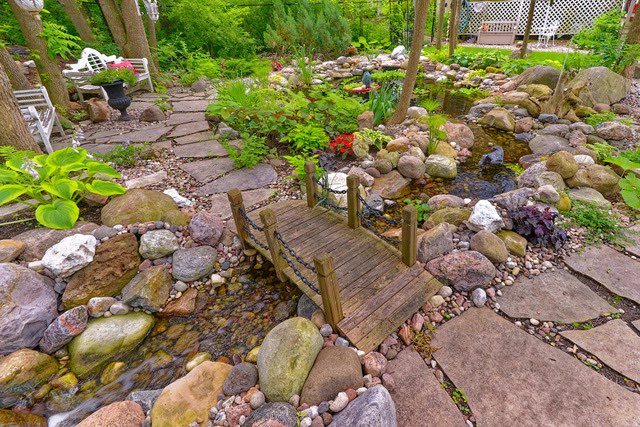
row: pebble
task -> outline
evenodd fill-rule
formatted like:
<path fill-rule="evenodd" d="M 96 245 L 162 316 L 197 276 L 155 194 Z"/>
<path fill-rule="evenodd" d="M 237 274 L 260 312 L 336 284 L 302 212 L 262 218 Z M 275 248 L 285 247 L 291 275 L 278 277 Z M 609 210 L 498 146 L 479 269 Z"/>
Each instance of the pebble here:
<path fill-rule="evenodd" d="M 333 332 L 331 325 L 327 324 L 325 324 L 320 327 L 320 333 L 323 337 L 327 337 L 331 335 Z"/>
<path fill-rule="evenodd" d="M 356 390 L 357 395 L 359 396 L 367 391 L 367 388 L 365 387 L 361 387 Z"/>
<path fill-rule="evenodd" d="M 185 283 L 181 281 L 177 281 L 174 285 L 174 289 L 178 292 L 184 292 L 188 289 L 188 285 Z"/>
<path fill-rule="evenodd" d="M 336 337 L 335 345 L 338 346 L 348 347 L 349 345 L 349 341 L 342 337 L 338 337 L 337 339 Z"/>
<path fill-rule="evenodd" d="M 296 394 L 295 394 L 290 398 L 289 402 L 291 405 L 297 408 L 299 405 L 300 400 L 300 396 Z"/>
<path fill-rule="evenodd" d="M 451 287 L 447 286 L 442 286 L 438 293 L 436 294 L 444 298 L 446 298 L 452 295 L 453 291 Z"/>
<path fill-rule="evenodd" d="M 332 412 L 339 412 L 343 410 L 347 405 L 349 402 L 348 395 L 344 392 L 340 392 L 332 402 L 330 403 L 329 408 Z"/>
<path fill-rule="evenodd" d="M 441 295 L 433 295 L 429 300 L 429 304 L 433 307 L 438 307 L 443 304 L 444 304 L 445 300 L 444 299 Z"/>
<path fill-rule="evenodd" d="M 311 427 L 312 423 L 312 419 L 309 417 L 304 417 L 300 422 L 300 427 Z"/>
<path fill-rule="evenodd" d="M 476 307 L 480 307 L 484 306 L 487 300 L 487 294 L 484 289 L 480 288 L 478 288 L 473 291 L 472 296 L 472 300 L 474 304 Z"/>
<path fill-rule="evenodd" d="M 540 324 L 539 320 L 532 318 L 528 321 L 530 321 L 531 325 L 536 326 L 538 326 Z"/>
<path fill-rule="evenodd" d="M 130 307 L 124 303 L 119 301 L 113 304 L 112 304 L 110 308 L 109 309 L 110 313 L 114 315 L 122 315 L 126 314 L 130 312 Z"/>

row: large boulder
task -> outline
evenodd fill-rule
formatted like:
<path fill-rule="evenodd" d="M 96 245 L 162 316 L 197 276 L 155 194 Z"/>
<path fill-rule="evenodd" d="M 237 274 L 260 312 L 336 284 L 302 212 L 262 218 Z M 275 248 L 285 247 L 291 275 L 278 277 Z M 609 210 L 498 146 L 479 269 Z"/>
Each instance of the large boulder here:
<path fill-rule="evenodd" d="M 171 254 L 180 248 L 179 241 L 175 234 L 168 230 L 151 230 L 142 235 L 140 239 L 140 245 L 139 252 L 142 257 L 146 259 L 154 260 Z"/>
<path fill-rule="evenodd" d="M 173 254 L 173 267 L 172 274 L 175 279 L 187 282 L 194 281 L 212 273 L 214 269 L 214 265 L 217 257 L 217 251 L 210 246 L 199 246 L 197 247 L 180 249 Z"/>
<path fill-rule="evenodd" d="M 164 265 L 157 265 L 138 273 L 122 290 L 122 301 L 133 307 L 138 307 L 151 312 L 157 312 L 166 302 L 170 295 L 172 287 L 172 277 Z"/>
<path fill-rule="evenodd" d="M 324 401 L 332 400 L 337 394 L 350 388 L 356 390 L 364 385 L 361 364 L 357 355 L 352 349 L 341 346 L 331 346 L 323 349 L 318 355 L 311 371 L 309 374 L 302 390 L 300 403 L 311 405 L 317 405 Z"/>
<path fill-rule="evenodd" d="M 112 360 L 116 360 L 132 351 L 146 336 L 154 324 L 154 316 L 140 312 L 95 319 L 89 322 L 85 330 L 71 341 L 68 347 L 70 357 L 69 366 L 78 377 L 85 377 L 93 373 Z"/>
<path fill-rule="evenodd" d="M 28 393 L 48 381 L 58 370 L 58 361 L 53 357 L 43 353 L 27 349 L 22 349 L 12 353 L 7 356 L 0 359 L 0 408 L 5 408 L 10 407 L 16 403 L 20 399 L 22 394 Z"/>
<path fill-rule="evenodd" d="M 612 193 L 617 188 L 620 178 L 610 167 L 594 164 L 578 170 L 574 176 L 567 180 L 567 184 L 572 188 L 581 187 L 590 187 L 605 195 Z"/>
<path fill-rule="evenodd" d="M 479 252 L 485 256 L 491 261 L 495 263 L 501 263 L 507 261 L 509 254 L 505 244 L 501 239 L 491 232 L 483 230 L 473 235 L 470 241 L 470 249 Z"/>
<path fill-rule="evenodd" d="M 86 306 L 77 306 L 63 313 L 55 319 L 55 321 L 49 325 L 44 334 L 42 339 L 39 343 L 40 350 L 48 354 L 52 354 L 64 346 L 85 329 L 88 319 L 88 311 Z"/>
<path fill-rule="evenodd" d="M 31 348 L 37 345 L 49 325 L 57 316 L 57 299 L 53 287 L 53 281 L 27 268 L 15 264 L 3 263 L 0 267 L 0 355 L 7 354 L 24 347 Z"/>
<path fill-rule="evenodd" d="M 464 252 L 454 252 L 430 261 L 427 265 L 427 269 L 435 276 L 442 281 L 448 284 L 458 291 L 463 291 L 467 292 L 477 288 L 484 288 L 489 286 L 496 273 L 496 269 L 491 261 L 479 252 L 473 251 L 466 251 Z"/>
<path fill-rule="evenodd" d="M 376 179 L 372 188 L 373 192 L 379 193 L 381 197 L 389 199 L 398 199 L 410 193 L 410 186 L 411 180 L 403 177 L 398 171 L 392 171 L 383 175 Z"/>
<path fill-rule="evenodd" d="M 420 158 L 409 155 L 405 155 L 399 158 L 397 169 L 404 177 L 414 179 L 418 179 L 423 177 L 425 173 L 425 164 Z"/>
<path fill-rule="evenodd" d="M 461 148 L 465 148 L 469 149 L 474 145 L 475 137 L 472 130 L 466 125 L 462 123 L 455 123 L 447 122 L 445 125 L 445 130 L 447 134 L 447 138 L 448 142 L 455 142 L 457 146 Z"/>
<path fill-rule="evenodd" d="M 295 394 L 299 395 L 316 358 L 322 347 L 323 340 L 316 326 L 310 321 L 301 317 L 294 317 L 279 324 L 267 334 L 260 348 L 257 363 L 260 381 L 260 386 L 267 399 L 271 401 L 287 402 Z"/>
<path fill-rule="evenodd" d="M 139 427 L 145 419 L 145 415 L 140 405 L 132 401 L 122 401 L 120 402 L 115 402 L 101 408 L 79 423 L 76 427 L 105 427 L 109 426 L 126 427 Z"/>
<path fill-rule="evenodd" d="M 457 167 L 456 163 L 452 158 L 439 154 L 432 154 L 425 160 L 425 170 L 428 175 L 435 178 L 441 178 L 452 179 L 456 177 L 457 173 Z"/>
<path fill-rule="evenodd" d="M 597 104 L 606 104 L 610 105 L 618 102 L 626 96 L 630 88 L 630 81 L 626 80 L 623 76 L 612 71 L 608 68 L 603 66 L 585 69 L 578 73 L 566 86 L 566 90 L 572 93 L 580 99 L 582 105 L 589 107 L 593 107 Z"/>
<path fill-rule="evenodd" d="M 554 67 L 538 65 L 537 66 L 531 67 L 526 70 L 516 78 L 516 85 L 519 87 L 524 85 L 539 84 L 545 85 L 551 89 L 555 89 L 556 86 L 561 74 L 560 70 Z"/>
<path fill-rule="evenodd" d="M 454 250 L 455 246 L 453 242 L 453 236 L 452 225 L 445 223 L 440 223 L 440 224 L 430 229 L 420 236 L 418 237 L 417 260 L 423 263 L 426 263 L 433 259 L 444 255 Z"/>
<path fill-rule="evenodd" d="M 551 154 L 560 151 L 570 151 L 571 149 L 568 140 L 560 136 L 554 135 L 538 135 L 529 142 L 529 147 L 531 151 L 535 154 Z"/>
<path fill-rule="evenodd" d="M 155 191 L 143 189 L 132 189 L 121 195 L 114 198 L 102 208 L 101 215 L 102 224 L 109 226 L 158 221 L 164 221 L 179 226 L 189 224 L 189 218 L 181 212 L 178 206 L 172 198 L 166 194 Z"/>
<path fill-rule="evenodd" d="M 71 276 L 65 289 L 62 300 L 66 309 L 85 304 L 93 297 L 104 296 L 114 296 L 120 293 L 124 286 L 136 275 L 140 261 L 138 250 L 138 243 L 136 237 L 132 234 L 125 233 L 110 239 L 97 247 L 93 261 L 84 268 Z"/>
<path fill-rule="evenodd" d="M 597 126 L 596 131 L 597 136 L 606 140 L 617 141 L 627 140 L 633 138 L 633 132 L 631 128 L 619 122 L 604 122 Z"/>
<path fill-rule="evenodd" d="M 342 411 L 335 415 L 329 427 L 357 426 L 364 427 L 397 427 L 396 410 L 393 400 L 387 389 L 380 385 L 369 389 L 355 399 Z"/>
<path fill-rule="evenodd" d="M 512 132 L 515 130 L 515 119 L 511 112 L 501 107 L 496 107 L 490 111 L 483 117 L 479 120 L 479 124 L 495 128 L 501 130 Z"/>
<path fill-rule="evenodd" d="M 25 250 L 20 254 L 19 259 L 27 262 L 41 260 L 48 249 L 65 238 L 77 234 L 89 234 L 98 228 L 98 224 L 78 221 L 72 229 L 60 230 L 45 228 L 36 228 L 22 233 L 12 238 L 25 244 Z"/>
<path fill-rule="evenodd" d="M 561 177 L 565 179 L 570 178 L 575 175 L 578 170 L 578 164 L 572 154 L 566 151 L 560 151 L 550 156 L 546 163 L 547 170 L 558 173 Z"/>
<path fill-rule="evenodd" d="M 195 422 L 202 426 L 209 420 L 209 410 L 217 404 L 218 397 L 222 392 L 223 385 L 233 366 L 224 363 L 205 361 L 196 367 L 183 377 L 166 386 L 155 402 L 151 410 L 151 422 L 154 427 L 165 427 L 188 426 Z"/>

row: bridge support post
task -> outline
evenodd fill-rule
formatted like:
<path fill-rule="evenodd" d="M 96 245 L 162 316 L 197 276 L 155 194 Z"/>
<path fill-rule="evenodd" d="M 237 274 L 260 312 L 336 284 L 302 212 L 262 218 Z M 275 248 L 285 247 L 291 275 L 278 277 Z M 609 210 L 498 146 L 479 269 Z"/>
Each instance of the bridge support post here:
<path fill-rule="evenodd" d="M 249 226 L 244 218 L 240 212 L 240 210 L 244 210 L 244 206 L 242 194 L 240 190 L 236 188 L 231 190 L 227 192 L 228 198 L 230 205 L 235 224 L 236 224 L 237 234 L 240 241 L 244 248 L 248 247 L 247 246 L 246 242 L 247 240 L 247 231 L 246 231 Z"/>
<path fill-rule="evenodd" d="M 272 209 L 266 208 L 260 212 L 260 218 L 264 228 L 264 231 L 274 267 L 278 278 L 282 282 L 286 282 L 286 275 L 283 273 L 287 266 L 286 261 L 282 258 L 281 251 L 281 243 L 275 236 L 277 223 L 275 215 Z"/>
<path fill-rule="evenodd" d="M 304 167 L 306 176 L 305 179 L 306 187 L 307 207 L 311 208 L 315 207 L 317 203 L 316 190 L 315 176 L 316 172 L 316 165 L 312 162 L 306 162 Z"/>
<path fill-rule="evenodd" d="M 348 213 L 348 226 L 354 229 L 360 227 L 360 219 L 358 215 L 360 208 L 360 203 L 358 198 L 358 194 L 360 183 L 360 181 L 358 177 L 354 175 L 349 175 L 347 178 L 347 191 Z"/>
<path fill-rule="evenodd" d="M 314 259 L 323 306 L 327 322 L 336 330 L 337 325 L 344 317 L 339 293 L 339 289 L 335 273 L 333 258 L 327 254 L 322 254 Z"/>
<path fill-rule="evenodd" d="M 401 240 L 402 260 L 407 266 L 411 267 L 416 263 L 417 241 L 416 232 L 417 234 L 417 210 L 415 206 L 411 205 L 408 205 L 403 208 L 402 215 L 402 231 Z"/>

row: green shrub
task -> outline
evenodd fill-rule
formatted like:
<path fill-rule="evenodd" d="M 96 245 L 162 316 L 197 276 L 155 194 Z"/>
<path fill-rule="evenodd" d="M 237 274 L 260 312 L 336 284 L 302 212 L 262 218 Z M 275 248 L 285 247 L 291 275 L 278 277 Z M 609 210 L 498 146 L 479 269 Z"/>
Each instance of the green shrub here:
<path fill-rule="evenodd" d="M 598 161 L 603 161 L 607 158 L 612 156 L 616 152 L 616 148 L 612 146 L 607 143 L 597 143 L 593 144 L 587 144 L 587 147 L 595 152 Z"/>
<path fill-rule="evenodd" d="M 467 98 L 475 100 L 486 98 L 490 95 L 490 91 L 486 89 L 483 89 L 472 87 L 466 88 L 455 89 L 451 91 L 452 94 L 466 97 Z"/>
<path fill-rule="evenodd" d="M 132 167 L 136 165 L 138 160 L 151 158 L 153 152 L 151 149 L 151 143 L 147 142 L 137 146 L 132 144 L 128 145 L 116 145 L 112 151 L 105 153 L 93 153 L 94 156 L 105 162 L 124 167 Z"/>
<path fill-rule="evenodd" d="M 77 54 L 82 48 L 80 44 L 83 41 L 78 37 L 68 33 L 65 27 L 49 21 L 44 21 L 43 26 L 42 37 L 46 40 L 48 53 L 51 59 L 59 57 L 65 60 L 77 55 Z"/>
<path fill-rule="evenodd" d="M 281 141 L 290 143 L 293 150 L 305 154 L 309 154 L 316 150 L 323 150 L 327 148 L 330 141 L 329 137 L 322 127 L 315 124 L 310 124 L 306 125 L 298 124 L 289 131 L 285 137 L 281 138 Z"/>
<path fill-rule="evenodd" d="M 599 124 L 606 122 L 613 121 L 618 117 L 615 113 L 611 111 L 606 111 L 599 113 L 591 113 L 582 119 L 586 123 L 596 128 Z"/>
<path fill-rule="evenodd" d="M 253 168 L 259 163 L 263 162 L 268 156 L 274 153 L 274 150 L 268 146 L 265 139 L 254 135 L 242 134 L 241 136 L 244 142 L 240 148 L 231 145 L 226 141 L 221 141 L 221 143 L 228 153 L 230 158 L 234 161 L 234 165 L 238 168 Z"/>
<path fill-rule="evenodd" d="M 383 84 L 380 89 L 370 92 L 370 96 L 366 108 L 374 113 L 374 124 L 379 124 L 385 121 L 393 114 L 398 100 L 398 92 L 393 84 Z"/>
<path fill-rule="evenodd" d="M 316 165 L 315 172 L 316 170 L 316 177 L 319 178 L 324 174 L 324 170 L 318 166 L 318 155 L 307 156 L 301 155 L 296 155 L 292 156 L 282 156 L 293 168 L 293 173 L 290 177 L 302 182 L 306 179 L 306 175 L 305 164 L 310 161 Z"/>
<path fill-rule="evenodd" d="M 422 223 L 429 217 L 430 213 L 430 209 L 429 205 L 425 202 L 421 200 L 417 199 L 412 200 L 408 198 L 403 201 L 407 205 L 412 205 L 416 207 L 417 213 L 417 220 L 418 224 Z"/>
<path fill-rule="evenodd" d="M 393 138 L 387 135 L 386 135 L 379 131 L 368 129 L 364 129 L 357 132 L 357 133 L 362 135 L 365 140 L 370 144 L 368 145 L 373 145 L 378 151 L 384 148 L 388 142 L 390 142 Z"/>
<path fill-rule="evenodd" d="M 612 242 L 622 237 L 624 228 L 619 225 L 618 218 L 607 211 L 594 205 L 573 200 L 571 210 L 564 213 L 568 223 L 571 226 L 584 228 L 587 232 L 586 237 L 587 241 L 592 243 L 598 241 L 603 240 Z"/>

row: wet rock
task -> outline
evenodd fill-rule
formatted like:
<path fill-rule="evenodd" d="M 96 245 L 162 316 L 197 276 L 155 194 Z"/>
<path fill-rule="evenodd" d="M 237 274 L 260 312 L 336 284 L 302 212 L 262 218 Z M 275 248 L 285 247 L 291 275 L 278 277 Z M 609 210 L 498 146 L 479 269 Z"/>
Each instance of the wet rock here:
<path fill-rule="evenodd" d="M 88 312 L 86 306 L 77 306 L 63 313 L 54 320 L 45 331 L 43 337 L 39 343 L 40 350 L 48 354 L 52 354 L 64 346 L 85 329 L 88 319 Z"/>
<path fill-rule="evenodd" d="M 446 156 L 439 154 L 433 154 L 428 157 L 425 162 L 425 171 L 431 177 L 451 179 L 455 178 L 457 174 L 457 166 L 454 160 Z"/>
<path fill-rule="evenodd" d="M 127 225 L 135 223 L 139 223 L 159 221 L 168 222 L 176 226 L 187 225 L 190 219 L 179 210 L 178 206 L 170 196 L 159 192 L 143 189 L 132 189 L 121 195 L 114 198 L 102 208 L 101 215 L 102 224 L 109 226 L 113 226 L 118 224 Z"/>
<path fill-rule="evenodd" d="M 388 391 L 382 386 L 378 385 L 369 389 L 351 402 L 343 411 L 334 416 L 333 421 L 329 426 L 331 427 L 352 426 L 389 427 L 397 427 L 396 415 L 396 411 L 394 403 Z"/>
<path fill-rule="evenodd" d="M 19 258 L 24 261 L 32 261 L 41 260 L 47 249 L 59 242 L 66 237 L 78 234 L 91 234 L 91 232 L 98 228 L 97 224 L 78 221 L 73 229 L 61 230 L 57 230 L 45 228 L 38 228 L 29 230 L 12 238 L 25 244 L 25 248 Z"/>
<path fill-rule="evenodd" d="M 619 122 L 604 122 L 597 126 L 596 131 L 597 136 L 606 140 L 619 141 L 630 139 L 633 137 L 633 132 L 631 128 Z"/>
<path fill-rule="evenodd" d="M 0 240 L 0 263 L 5 263 L 14 261 L 24 250 L 26 246 L 23 242 L 16 240 L 11 240 Z"/>
<path fill-rule="evenodd" d="M 418 179 L 423 177 L 425 172 L 425 163 L 417 157 L 412 156 L 408 155 L 404 155 L 399 159 L 397 168 L 402 175 L 407 178 Z"/>
<path fill-rule="evenodd" d="M 145 122 L 156 122 L 165 120 L 165 114 L 160 107 L 156 105 L 153 105 L 146 108 L 141 114 L 139 120 Z"/>
<path fill-rule="evenodd" d="M 236 365 L 232 368 L 223 385 L 223 390 L 224 394 L 230 396 L 239 394 L 246 391 L 255 386 L 258 382 L 258 370 L 254 364 L 244 362 Z"/>
<path fill-rule="evenodd" d="M 89 300 L 87 304 L 88 313 L 92 317 L 101 317 L 111 306 L 117 302 L 116 298 L 110 297 L 94 297 Z"/>
<path fill-rule="evenodd" d="M 465 208 L 461 208 L 447 207 L 448 208 L 443 208 L 436 211 L 430 215 L 423 225 L 423 229 L 429 229 L 434 227 L 439 224 L 446 223 L 458 226 L 468 219 L 471 215 L 471 211 Z"/>
<path fill-rule="evenodd" d="M 146 413 L 152 408 L 153 404 L 157 399 L 161 393 L 163 389 L 158 389 L 154 390 L 143 390 L 131 392 L 127 397 L 126 400 L 134 402 L 141 406 L 144 412 Z"/>
<path fill-rule="evenodd" d="M 0 408 L 5 408 L 10 407 L 18 401 L 23 393 L 28 393 L 49 380 L 58 370 L 58 363 L 56 359 L 46 354 L 27 349 L 21 349 L 10 354 L 0 359 Z"/>
<path fill-rule="evenodd" d="M 0 425 L 4 426 L 19 427 L 47 427 L 48 423 L 46 418 L 37 415 L 25 413 L 18 412 L 10 410 L 6 410 L 0 409 Z"/>
<path fill-rule="evenodd" d="M 460 123 L 455 123 L 447 122 L 445 125 L 445 130 L 447 134 L 447 141 L 451 143 L 451 142 L 455 142 L 458 147 L 470 149 L 469 148 L 473 147 L 475 139 L 474 135 L 472 131 L 467 125 Z"/>
<path fill-rule="evenodd" d="M 476 231 L 486 230 L 492 232 L 492 233 L 505 226 L 502 218 L 495 207 L 487 200 L 481 200 L 476 203 L 470 216 L 467 221 L 470 229 Z"/>
<path fill-rule="evenodd" d="M 398 171 L 391 171 L 376 179 L 372 188 L 374 192 L 379 193 L 381 197 L 388 199 L 398 199 L 410 193 L 410 180 L 403 177 Z"/>
<path fill-rule="evenodd" d="M 139 427 L 145 419 L 145 415 L 141 407 L 136 402 L 130 401 L 124 401 L 120 402 L 115 402 L 101 408 L 78 424 L 77 427 L 103 427 L 107 426 L 130 427 Z"/>
<path fill-rule="evenodd" d="M 171 275 L 163 265 L 159 265 L 150 268 L 139 273 L 126 285 L 122 291 L 122 301 L 133 307 L 138 307 L 151 312 L 157 312 L 166 302 L 170 295 L 172 287 L 172 280 Z"/>
<path fill-rule="evenodd" d="M 173 300 L 168 303 L 164 308 L 161 314 L 163 316 L 186 316 L 191 314 L 195 312 L 196 308 L 197 299 L 198 293 L 197 289 L 193 288 L 188 288 L 182 295 L 179 299 Z"/>
<path fill-rule="evenodd" d="M 318 354 L 322 348 L 323 340 L 316 326 L 308 320 L 300 317 L 295 317 L 282 322 L 269 332 L 261 345 L 257 363 L 260 381 L 260 387 L 268 400 L 286 402 L 294 394 L 299 394 Z"/>
<path fill-rule="evenodd" d="M 558 173 L 561 177 L 565 179 L 570 178 L 575 175 L 578 169 L 578 165 L 573 155 L 566 151 L 560 151 L 550 156 L 546 162 L 546 166 L 547 170 Z"/>
<path fill-rule="evenodd" d="M 193 281 L 212 273 L 217 256 L 216 250 L 210 246 L 201 246 L 197 247 L 180 249 L 173 254 L 173 269 L 172 274 L 175 279 L 187 282 Z"/>
<path fill-rule="evenodd" d="M 196 242 L 205 245 L 216 246 L 220 240 L 224 230 L 224 222 L 220 216 L 209 211 L 200 211 L 193 216 L 189 225 L 192 239 Z"/>
<path fill-rule="evenodd" d="M 418 237 L 417 260 L 423 263 L 425 263 L 433 259 L 444 255 L 454 250 L 455 246 L 453 242 L 453 237 L 452 226 L 447 223 L 440 223 L 440 224 L 430 229 L 426 232 Z"/>
<path fill-rule="evenodd" d="M 287 403 L 281 403 L 268 403 L 261 406 L 252 413 L 247 419 L 243 427 L 264 427 L 271 426 L 298 427 L 298 419 L 295 408 L 291 405 Z"/>
<path fill-rule="evenodd" d="M 27 268 L 14 264 L 5 263 L 0 265 L 0 355 L 7 354 L 24 347 L 31 348 L 37 345 L 49 325 L 57 316 L 57 300 L 51 280 Z"/>
<path fill-rule="evenodd" d="M 515 120 L 512 114 L 507 110 L 501 107 L 496 107 L 490 111 L 483 117 L 479 120 L 479 124 L 505 131 L 509 132 L 513 132 L 515 129 Z"/>
<path fill-rule="evenodd" d="M 498 263 L 506 262 L 509 254 L 505 244 L 501 239 L 491 232 L 483 230 L 473 236 L 470 241 L 470 249 L 479 252 L 493 262 Z"/>
<path fill-rule="evenodd" d="M 487 287 L 491 282 L 495 275 L 496 269 L 489 259 L 480 253 L 475 251 L 466 251 L 462 252 L 454 252 L 439 258 L 434 259 L 427 264 L 427 268 L 432 274 L 458 291 L 464 292 L 472 290 L 479 287 Z"/>
<path fill-rule="evenodd" d="M 163 229 L 164 230 L 152 230 L 147 232 L 141 236 L 139 252 L 143 258 L 153 260 L 164 257 L 171 254 L 180 248 L 180 245 L 177 237 L 171 231 Z"/>

